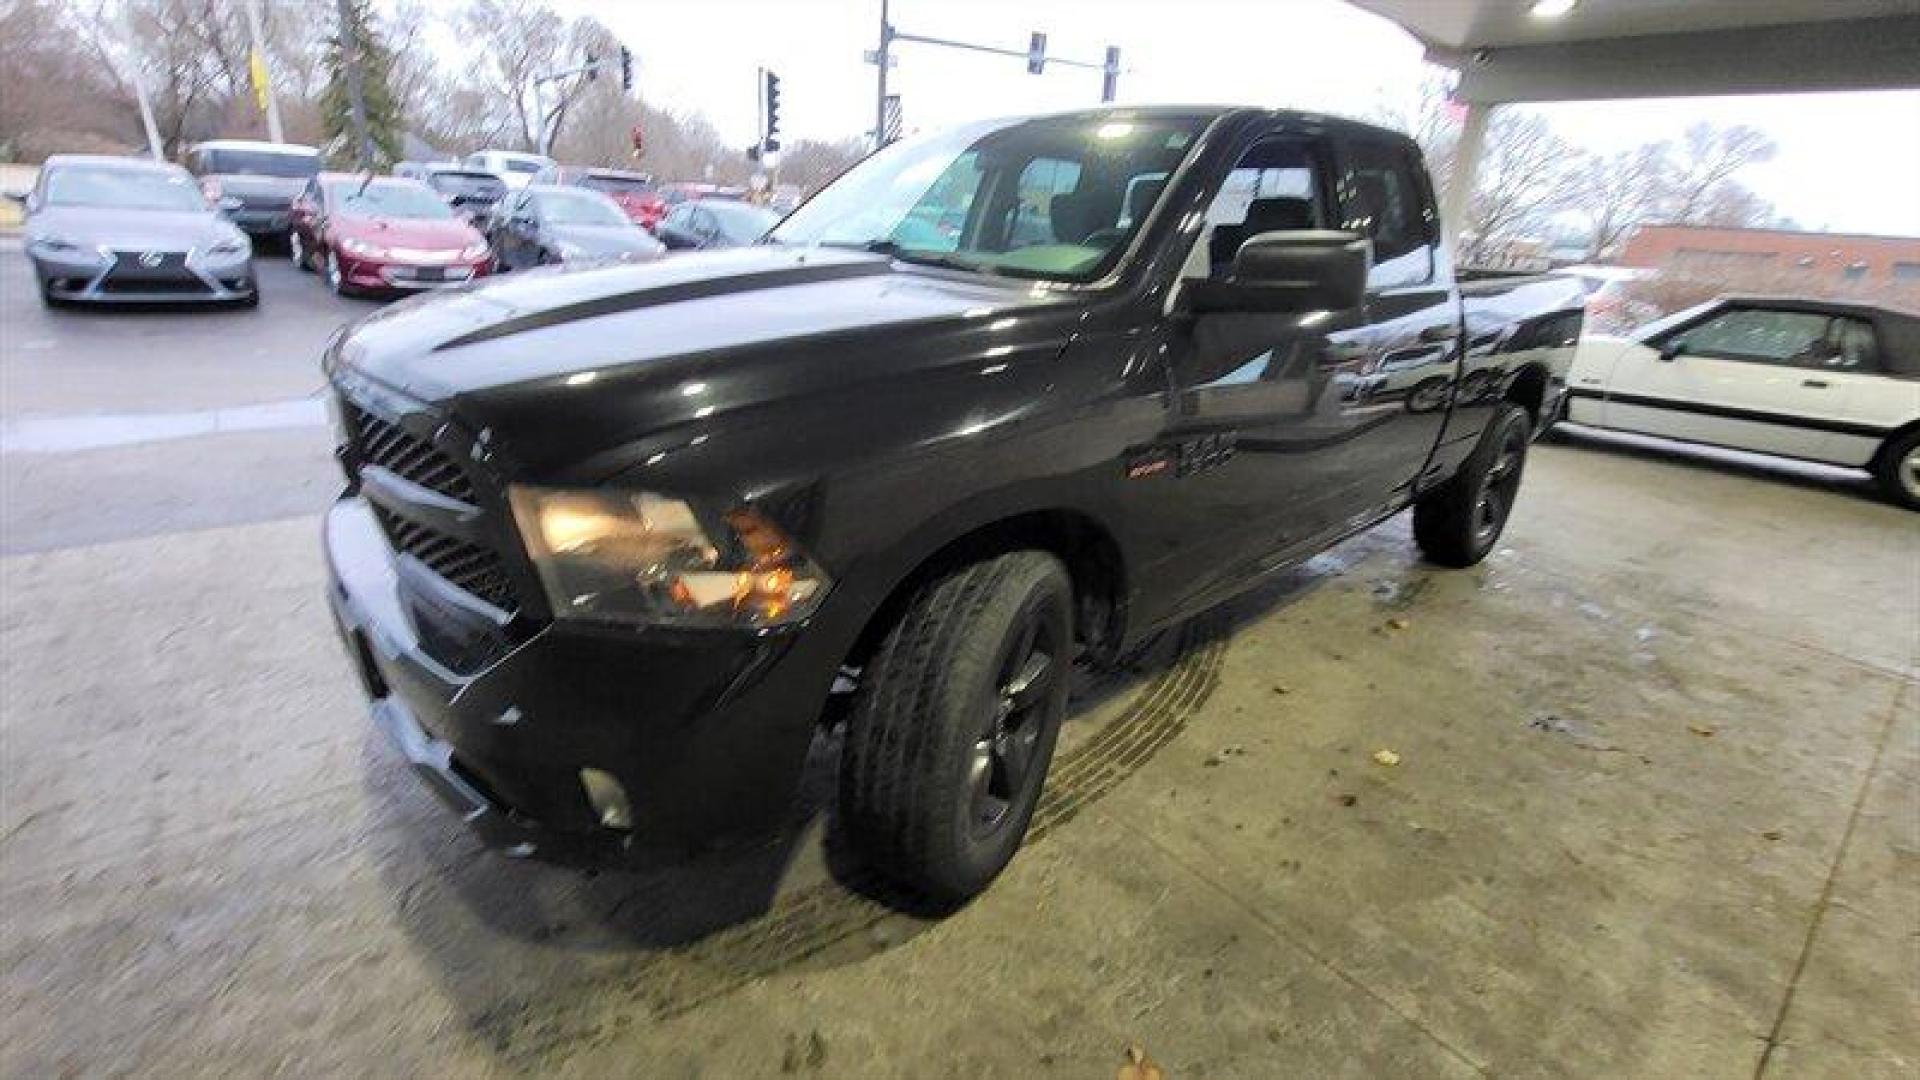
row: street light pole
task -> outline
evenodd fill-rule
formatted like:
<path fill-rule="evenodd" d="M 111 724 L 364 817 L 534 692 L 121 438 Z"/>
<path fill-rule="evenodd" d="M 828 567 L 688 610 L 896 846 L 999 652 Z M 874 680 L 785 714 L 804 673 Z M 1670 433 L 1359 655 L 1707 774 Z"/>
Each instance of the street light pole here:
<path fill-rule="evenodd" d="M 250 73 L 261 81 L 256 90 L 264 103 L 270 141 L 277 143 L 285 142 L 282 123 L 276 97 L 273 92 L 264 41 L 259 6 L 260 0 L 244 0 L 243 6 L 250 36 L 253 53 L 257 60 L 249 65 Z"/>

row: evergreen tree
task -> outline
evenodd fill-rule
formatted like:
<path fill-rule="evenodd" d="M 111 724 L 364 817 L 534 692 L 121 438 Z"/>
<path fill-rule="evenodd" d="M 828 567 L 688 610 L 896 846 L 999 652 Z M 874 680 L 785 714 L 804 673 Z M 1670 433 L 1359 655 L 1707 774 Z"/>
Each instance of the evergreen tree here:
<path fill-rule="evenodd" d="M 395 57 L 380 36 L 373 15 L 373 0 L 345 0 L 345 21 L 337 23 L 328 41 L 323 61 L 328 78 L 320 99 L 324 133 L 342 163 L 358 167 L 360 151 L 352 117 L 347 65 L 348 47 L 351 43 L 359 62 L 363 100 L 376 170 L 385 168 L 403 157 L 403 117 L 389 78 Z"/>

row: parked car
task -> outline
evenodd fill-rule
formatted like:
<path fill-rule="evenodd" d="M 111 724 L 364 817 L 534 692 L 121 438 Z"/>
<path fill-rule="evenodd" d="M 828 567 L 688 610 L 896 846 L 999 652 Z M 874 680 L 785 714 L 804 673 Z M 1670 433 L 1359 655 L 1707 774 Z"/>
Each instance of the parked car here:
<path fill-rule="evenodd" d="M 325 172 L 314 178 L 295 203 L 289 245 L 291 261 L 300 269 L 321 271 L 331 290 L 342 295 L 407 292 L 458 285 L 488 273 L 492 255 L 482 234 L 458 216 L 437 193 L 418 180 Z"/>
<path fill-rule="evenodd" d="M 665 251 L 660 242 L 632 222 L 613 200 L 597 192 L 574 187 L 531 185 L 509 196 L 497 206 L 489 227 L 489 237 L 502 271 L 546 265 L 611 260 L 646 260 L 658 257 Z"/>
<path fill-rule="evenodd" d="M 334 615 L 384 728 L 423 776 L 488 838 L 523 853 L 585 842 L 624 851 L 686 853 L 783 821 L 830 694 L 847 690 L 839 817 L 870 865 L 925 895 L 955 902 L 984 889 L 1021 843 L 1048 768 L 1076 663 L 1111 664 L 1152 635 L 1409 506 L 1417 543 L 1437 564 L 1470 566 L 1493 549 L 1515 501 L 1536 419 L 1552 415 L 1560 388 L 1533 350 L 1514 351 L 1492 394 L 1425 411 L 1355 393 L 1370 361 L 1411 349 L 1428 372 L 1459 382 L 1464 315 L 1419 149 L 1407 136 L 1326 116 L 1250 109 L 1128 108 L 983 122 L 896 144 L 857 165 L 781 223 L 763 245 L 688 259 L 502 282 L 364 322 L 332 345 L 324 362 L 346 424 L 341 457 L 350 485 L 325 524 Z M 966 228 L 939 249 L 903 246 L 897 226 L 965 204 Z M 1252 180 L 1258 196 L 1209 216 L 1229 178 Z M 1010 246 L 1034 206 L 1047 208 L 1048 235 Z"/>
<path fill-rule="evenodd" d="M 25 251 L 33 266 L 42 302 L 50 306 L 78 303 L 166 303 L 211 302 L 254 306 L 258 299 L 250 243 L 245 233 L 213 209 L 185 168 L 135 159 L 89 155 L 54 155 L 43 163 L 33 190 L 13 196 L 24 208 Z"/>
<path fill-rule="evenodd" d="M 282 238 L 289 228 L 291 201 L 322 168 L 320 151 L 310 146 L 245 140 L 221 140 L 199 143 L 187 152 L 188 169 L 199 178 L 202 192 L 238 226 L 253 236 Z"/>
<path fill-rule="evenodd" d="M 656 234 L 669 250 L 702 250 L 743 246 L 756 242 L 781 220 L 781 215 L 744 202 L 722 199 L 700 199 L 678 203 L 668 211 L 656 230 Z"/>
<path fill-rule="evenodd" d="M 1892 501 L 1920 509 L 1920 316 L 1870 305 L 1786 297 L 1745 296 L 1720 298 L 1646 326 L 1623 338 L 1602 336 L 1583 340 L 1573 363 L 1567 417 L 1576 423 L 1869 470 Z"/>
<path fill-rule="evenodd" d="M 1633 285 L 1651 276 L 1652 271 L 1635 268 L 1581 264 L 1567 267 L 1556 272 L 1580 283 L 1586 291 L 1587 328 L 1589 332 L 1616 334 L 1625 333 L 1659 316 L 1660 312 L 1647 302 L 1634 296 Z"/>
<path fill-rule="evenodd" d="M 499 177 L 510 189 L 517 190 L 526 187 L 537 173 L 556 165 L 553 159 L 544 155 L 517 151 L 487 149 L 472 153 L 463 161 L 467 168 L 487 172 Z"/>
<path fill-rule="evenodd" d="M 462 217 L 470 223 L 482 228 L 497 203 L 508 191 L 505 182 L 492 173 L 450 163 L 435 162 L 431 163 L 403 163 L 395 167 L 394 175 L 421 181 L 436 192 Z"/>
<path fill-rule="evenodd" d="M 611 198 L 633 222 L 650 231 L 654 230 L 667 210 L 667 204 L 659 194 L 652 177 L 646 174 L 614 169 L 559 166 L 535 176 L 534 183 L 564 186 L 574 186 L 600 192 Z"/>
<path fill-rule="evenodd" d="M 746 193 L 744 188 L 717 185 L 709 183 L 676 182 L 661 185 L 658 190 L 661 197 L 669 208 L 682 202 L 694 199 L 744 199 Z"/>

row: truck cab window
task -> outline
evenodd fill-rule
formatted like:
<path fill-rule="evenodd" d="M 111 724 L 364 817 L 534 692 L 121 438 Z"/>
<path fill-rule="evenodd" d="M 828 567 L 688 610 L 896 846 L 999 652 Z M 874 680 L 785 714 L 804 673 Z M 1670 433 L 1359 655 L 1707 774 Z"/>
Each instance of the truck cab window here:
<path fill-rule="evenodd" d="M 1427 214 L 1422 190 L 1416 183 L 1412 160 L 1402 148 L 1372 141 L 1356 141 L 1350 145 L 1348 167 L 1340 192 L 1343 229 L 1371 237 L 1374 243 L 1373 264 L 1368 283 L 1374 289 L 1402 287 L 1426 283 L 1433 277 L 1433 232 Z"/>
<path fill-rule="evenodd" d="M 1262 232 L 1327 228 L 1329 218 L 1320 191 L 1318 162 L 1310 145 L 1298 139 L 1267 139 L 1252 146 L 1228 174 L 1206 214 L 1207 231 L 1201 245 L 1210 265 L 1210 276 L 1221 280 L 1229 275 L 1234 255 L 1246 240 Z"/>

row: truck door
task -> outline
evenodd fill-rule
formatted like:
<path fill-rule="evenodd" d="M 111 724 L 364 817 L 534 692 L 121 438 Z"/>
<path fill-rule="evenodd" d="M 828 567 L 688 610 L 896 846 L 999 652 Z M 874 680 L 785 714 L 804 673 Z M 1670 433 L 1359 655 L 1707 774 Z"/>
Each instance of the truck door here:
<path fill-rule="evenodd" d="M 1164 339 L 1174 388 L 1162 444 L 1145 450 L 1134 468 L 1172 474 L 1159 507 L 1164 528 L 1190 539 L 1183 601 L 1201 597 L 1223 582 L 1243 580 L 1251 568 L 1277 551 L 1297 546 L 1337 521 L 1342 501 L 1338 477 L 1343 445 L 1353 434 L 1352 401 L 1363 357 L 1360 309 L 1304 313 L 1208 313 L 1189 317 Z M 1332 157 L 1323 139 L 1276 128 L 1251 139 L 1207 210 L 1206 222 L 1182 269 L 1182 278 L 1227 278 L 1240 244 L 1260 232 L 1333 228 Z"/>
<path fill-rule="evenodd" d="M 1372 237 L 1375 261 L 1369 276 L 1363 331 L 1357 338 L 1361 369 L 1341 407 L 1346 438 L 1339 462 L 1341 516 L 1364 516 L 1408 494 L 1442 433 L 1458 374 L 1459 299 L 1450 268 L 1440 262 L 1438 215 L 1426 175 L 1410 143 L 1354 136 L 1342 140 L 1339 179 L 1340 228 Z"/>

